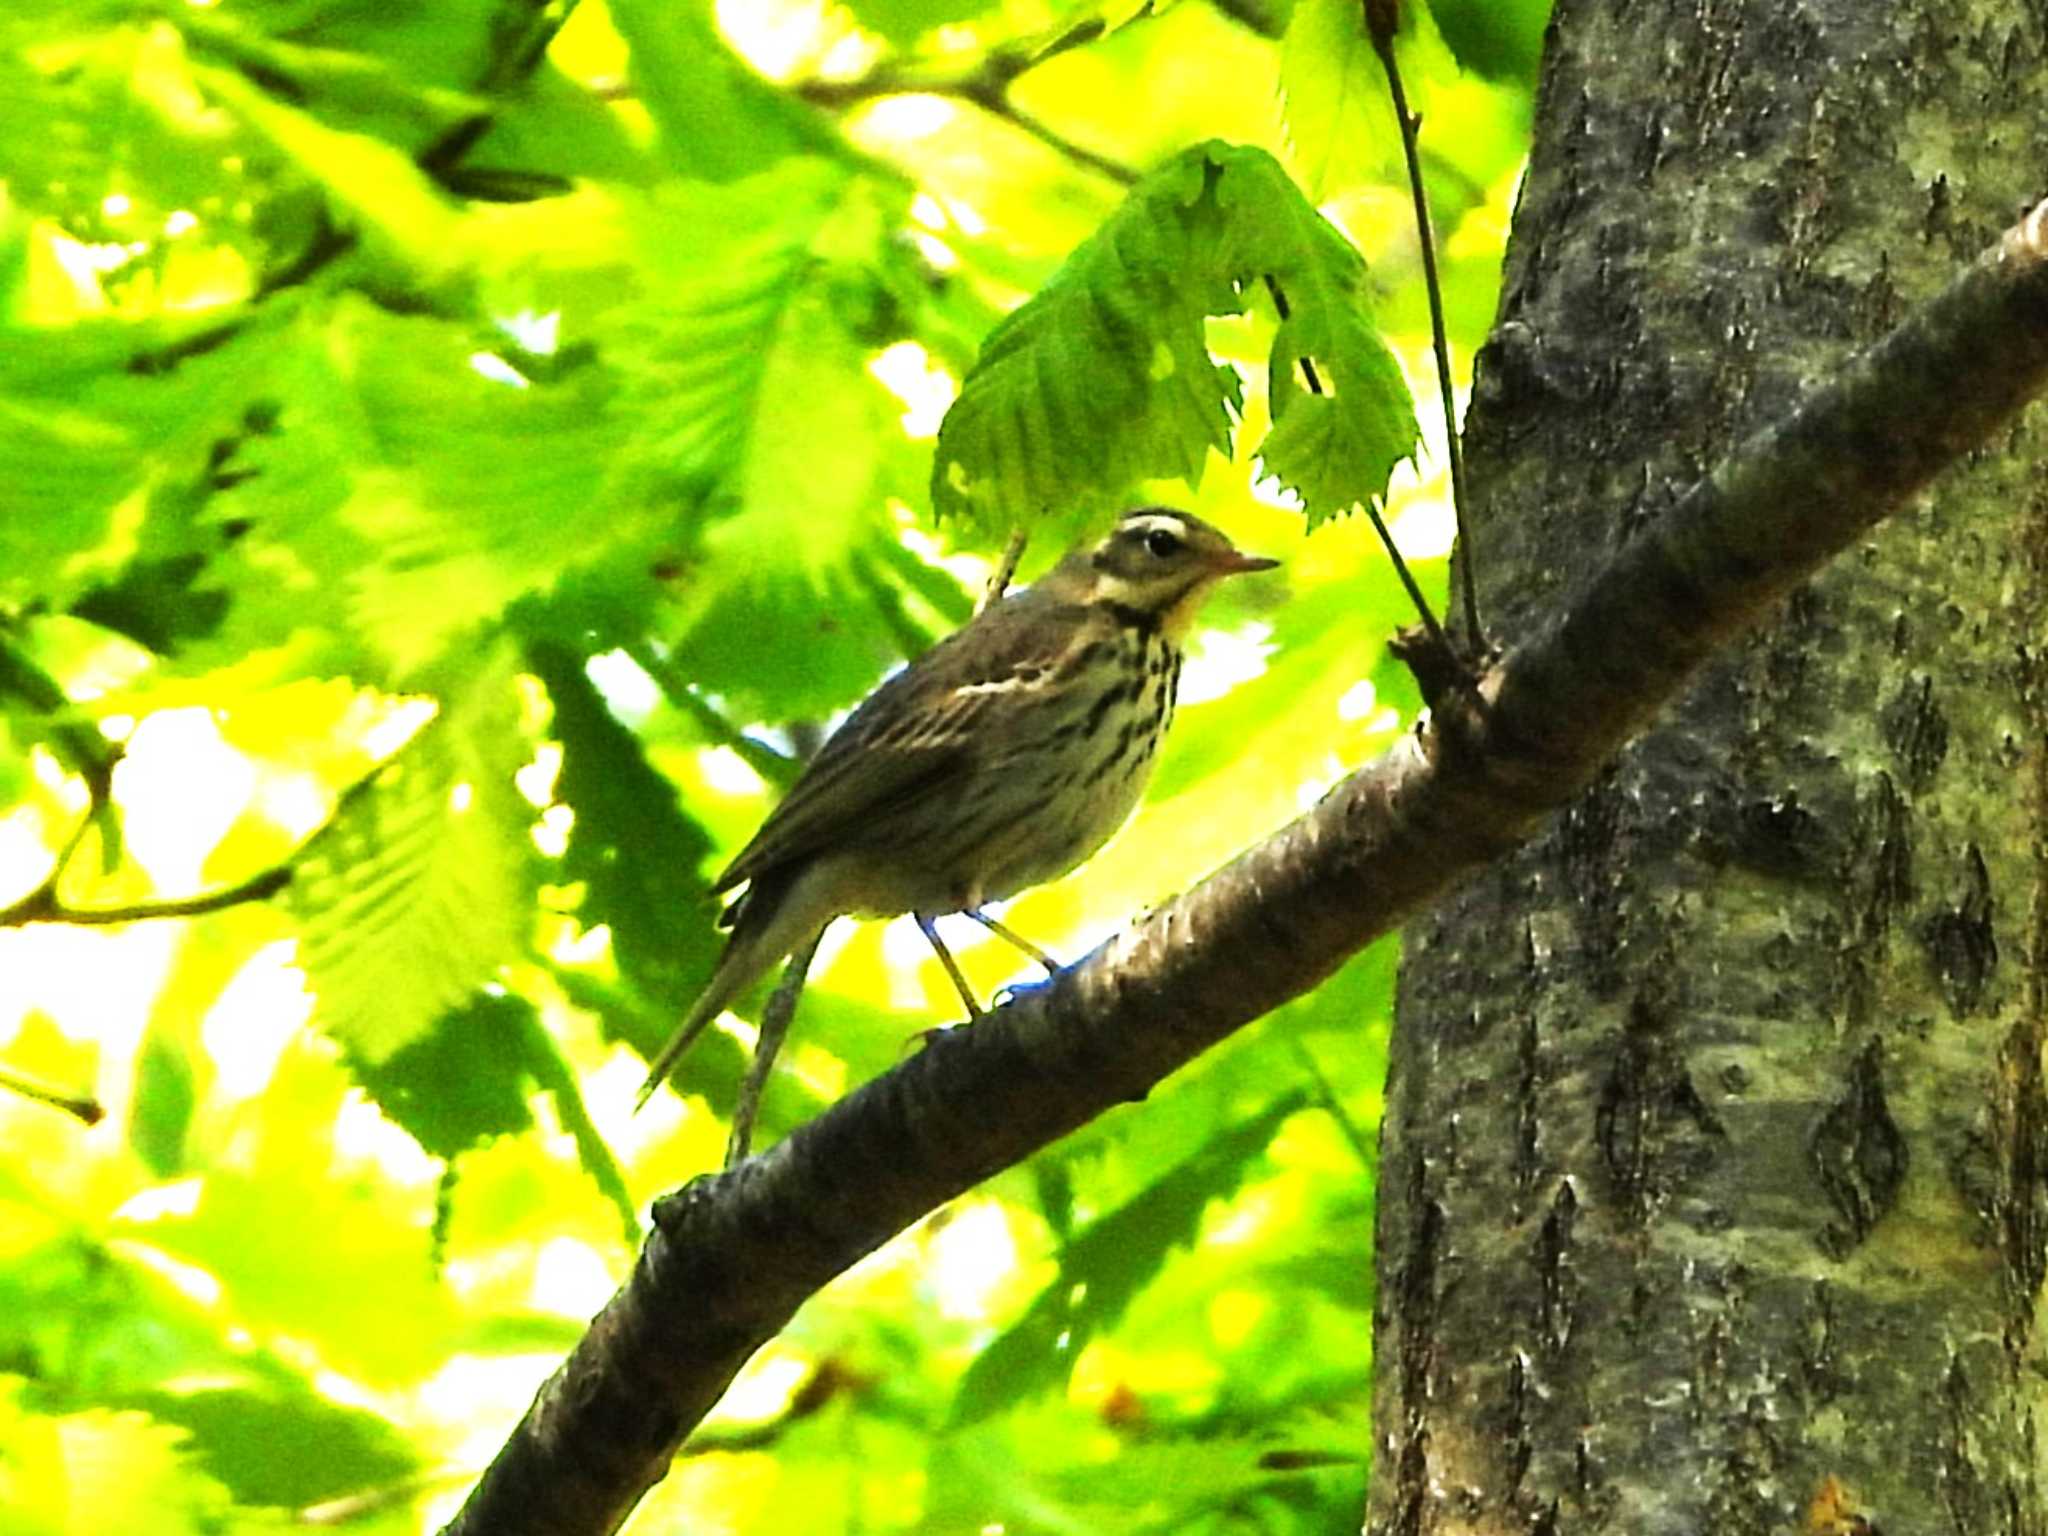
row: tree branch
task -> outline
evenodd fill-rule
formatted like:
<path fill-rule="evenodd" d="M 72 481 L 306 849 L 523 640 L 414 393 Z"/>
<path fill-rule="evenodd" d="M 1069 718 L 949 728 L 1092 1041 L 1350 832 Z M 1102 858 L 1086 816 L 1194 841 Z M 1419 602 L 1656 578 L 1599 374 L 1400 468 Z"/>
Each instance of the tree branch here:
<path fill-rule="evenodd" d="M 24 926 L 31 923 L 56 923 L 77 926 L 111 926 L 141 921 L 199 916 L 267 899 L 286 888 L 295 876 L 296 862 L 357 797 L 369 793 L 381 777 L 385 764 L 381 763 L 341 792 L 326 822 L 285 861 L 226 886 L 188 896 L 103 907 L 79 908 L 64 902 L 58 893 L 66 873 L 95 821 L 105 824 L 107 837 L 119 836 L 119 822 L 110 801 L 95 789 L 93 801 L 58 854 L 51 869 L 36 888 L 6 907 L 0 907 L 0 928 Z"/>
<path fill-rule="evenodd" d="M 1331 792 L 1316 809 L 1117 937 L 1065 973 L 868 1084 L 761 1156 L 663 1198 L 633 1275 L 538 1397 L 452 1525 L 450 1536 L 614 1531 L 748 1358 L 813 1291 L 924 1214 L 1123 1100 L 1141 1099 L 1166 1075 L 1270 1008 L 1311 988 L 1359 948 L 1529 836 L 1547 814 L 1568 802 L 1718 646 L 1759 621 L 1816 568 L 1907 501 L 1944 466 L 1985 444 L 2048 380 L 2048 206 L 2038 208 L 1945 292 L 1781 422 L 1749 439 L 1482 679 L 1483 705 L 1453 694 L 1445 711 Z"/>
<path fill-rule="evenodd" d="M 0 1068 L 0 1089 L 69 1114 L 87 1126 L 95 1125 L 104 1118 L 105 1110 L 98 1100 L 86 1095 L 71 1094 L 13 1071 Z"/>
<path fill-rule="evenodd" d="M 626 654 L 653 680 L 667 702 L 698 725 L 712 742 L 730 748 L 768 783 L 787 791 L 803 768 L 802 760 L 785 754 L 744 731 L 702 695 L 647 641 L 638 641 L 625 646 Z"/>
<path fill-rule="evenodd" d="M 1074 163 L 1126 187 L 1140 179 L 1136 169 L 1078 144 L 1010 101 L 1010 88 L 1021 75 L 1070 50 L 1092 43 L 1108 31 L 1099 17 L 1089 19 L 1046 43 L 1037 38 L 1016 39 L 993 47 L 967 68 L 891 60 L 867 74 L 851 80 L 809 79 L 793 86 L 800 98 L 823 109 L 841 110 L 867 100 L 897 95 L 926 94 L 965 101 L 1018 129 Z"/>
<path fill-rule="evenodd" d="M 141 921 L 204 915 L 269 898 L 284 888 L 293 876 L 289 865 L 274 867 L 235 884 L 192 896 L 98 908 L 75 908 L 62 903 L 56 895 L 57 880 L 62 871 L 61 862 L 56 873 L 28 897 L 0 911 L 0 927 L 13 927 L 39 922 L 84 926 L 112 926 Z"/>
<path fill-rule="evenodd" d="M 1015 72 L 986 67 L 976 72 L 951 76 L 933 76 L 911 71 L 884 70 L 852 81 L 812 80 L 800 82 L 793 88 L 802 99 L 816 106 L 839 111 L 864 101 L 897 95 L 926 94 L 968 102 L 1031 137 L 1080 166 L 1124 186 L 1135 185 L 1140 173 L 1130 166 L 1078 144 L 1009 100 L 1008 85 Z M 990 63 L 1000 57 L 991 53 Z"/>

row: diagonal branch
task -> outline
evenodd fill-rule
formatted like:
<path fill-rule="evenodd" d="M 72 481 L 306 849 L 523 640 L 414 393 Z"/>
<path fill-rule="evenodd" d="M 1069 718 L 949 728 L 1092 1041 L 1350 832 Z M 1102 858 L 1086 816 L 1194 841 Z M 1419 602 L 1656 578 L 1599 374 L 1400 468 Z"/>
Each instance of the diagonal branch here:
<path fill-rule="evenodd" d="M 35 888 L 12 903 L 0 907 L 0 929 L 44 923 L 78 926 L 117 926 L 135 922 L 200 916 L 266 900 L 284 890 L 294 880 L 298 858 L 331 827 L 347 806 L 382 781 L 385 764 L 381 763 L 341 792 L 326 822 L 283 862 L 229 884 L 192 895 L 101 907 L 75 907 L 60 895 L 65 876 L 95 822 L 105 823 L 108 837 L 119 836 L 119 822 L 108 793 L 94 785 L 92 803 L 52 862 L 51 868 Z"/>
<path fill-rule="evenodd" d="M 1964 454 L 1985 445 L 2048 380 L 2048 205 L 2041 206 L 1941 295 L 1781 422 L 1749 439 L 1482 679 L 1483 706 L 1453 694 L 1448 711 L 1338 786 L 1315 810 L 1100 948 L 1062 976 L 869 1083 L 762 1156 L 663 1198 L 633 1275 L 534 1403 L 452 1525 L 448 1536 L 614 1531 L 746 1360 L 814 1291 L 917 1218 L 1123 1100 L 1140 1099 L 1165 1076 L 1252 1019 L 1314 986 L 1352 953 L 1526 838 L 1669 700 L 1711 651 L 1762 619 L 1803 580 Z"/>
<path fill-rule="evenodd" d="M 830 110 L 843 110 L 862 102 L 894 95 L 927 94 L 964 101 L 1005 122 L 1080 166 L 1126 187 L 1139 180 L 1135 169 L 1078 143 L 1014 103 L 1010 88 L 1018 78 L 1061 54 L 1097 41 L 1110 30 L 1099 17 L 1092 17 L 1050 39 L 1026 36 L 999 44 L 968 66 L 892 59 L 864 76 L 848 80 L 813 78 L 796 83 L 796 93 L 811 104 Z"/>

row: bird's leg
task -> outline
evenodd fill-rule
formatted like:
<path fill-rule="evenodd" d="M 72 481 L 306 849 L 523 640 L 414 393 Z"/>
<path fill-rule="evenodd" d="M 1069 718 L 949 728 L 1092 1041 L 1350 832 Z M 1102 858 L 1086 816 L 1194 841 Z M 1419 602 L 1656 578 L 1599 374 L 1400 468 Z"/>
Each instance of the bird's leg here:
<path fill-rule="evenodd" d="M 726 1155 L 727 1169 L 746 1159 L 763 1089 L 794 1016 L 809 968 L 825 931 L 822 927 L 790 954 L 784 973 L 763 1009 L 754 1052 L 736 1100 Z"/>
<path fill-rule="evenodd" d="M 1045 951 L 1020 935 L 978 907 L 967 907 L 962 910 L 968 916 L 1028 956 L 1045 969 L 1050 977 L 1058 977 L 1062 968 L 1059 963 Z"/>
<path fill-rule="evenodd" d="M 983 1012 L 957 962 L 938 934 L 934 918 L 925 912 L 913 913 L 915 921 L 931 946 L 962 999 L 970 1019 L 979 1018 Z"/>

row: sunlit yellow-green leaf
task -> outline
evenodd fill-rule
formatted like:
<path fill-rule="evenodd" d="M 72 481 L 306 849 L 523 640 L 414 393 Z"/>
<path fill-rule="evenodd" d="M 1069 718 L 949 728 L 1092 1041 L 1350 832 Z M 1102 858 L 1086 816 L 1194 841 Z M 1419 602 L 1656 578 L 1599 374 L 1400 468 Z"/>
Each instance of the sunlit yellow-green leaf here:
<path fill-rule="evenodd" d="M 93 1533 L 146 1529 L 172 1536 L 209 1536 L 229 1513 L 228 1490 L 197 1469 L 186 1454 L 186 1437 L 180 1429 L 154 1422 L 142 1413 L 96 1410 L 45 1417 L 25 1404 L 23 1382 L 1 1378 L 0 1407 L 0 1508 L 9 1511 L 10 1530 L 22 1536 L 89 1536 Z"/>
<path fill-rule="evenodd" d="M 528 867 L 520 836 L 528 818 L 510 780 L 527 753 L 514 708 L 509 650 L 500 645 L 444 704 L 444 712 L 402 754 L 357 791 L 299 860 L 289 899 L 306 926 L 305 960 L 322 1025 L 367 1065 L 379 1065 L 424 1033 L 440 1015 L 495 979 L 497 967 L 519 954 L 527 920 Z"/>

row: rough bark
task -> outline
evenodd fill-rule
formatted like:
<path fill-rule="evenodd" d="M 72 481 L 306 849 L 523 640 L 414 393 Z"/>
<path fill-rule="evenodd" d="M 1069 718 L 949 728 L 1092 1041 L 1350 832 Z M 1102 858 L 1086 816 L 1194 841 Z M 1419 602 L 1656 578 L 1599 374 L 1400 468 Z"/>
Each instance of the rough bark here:
<path fill-rule="evenodd" d="M 1644 529 L 1482 680 L 1485 708 L 1455 701 L 1392 753 L 1346 779 L 1313 811 L 1063 973 L 1058 981 L 956 1032 L 861 1089 L 760 1157 L 664 1199 L 632 1278 L 549 1382 L 448 1530 L 466 1534 L 611 1532 L 747 1359 L 817 1287 L 935 1206 L 1121 1101 L 1134 1098 L 1238 1027 L 1314 985 L 1359 948 L 1525 838 L 1547 813 L 1566 803 L 1717 646 L 1766 614 L 1800 581 L 1962 454 L 2004 432 L 2019 407 L 2048 382 L 2048 204 L 1879 345 L 1850 363 L 1802 409 L 1747 441 L 1664 517 Z"/>
<path fill-rule="evenodd" d="M 1374 1475 L 1367 1529 L 1378 1536 L 1481 1532 L 1729 1536 L 1800 1529 L 1822 1499 L 1886 1532 L 2043 1533 L 2048 1513 L 2037 1470 L 2048 1123 L 2042 1080 L 2048 770 L 2041 668 L 2047 434 L 2037 411 L 1791 598 L 1780 620 L 1710 664 L 1682 702 L 1533 843 L 1409 928 L 1381 1161 Z M 2048 10 L 1996 0 L 1559 0 L 1495 339 L 1481 358 L 1467 444 L 1494 619 L 1512 639 L 1542 621 L 1576 565 L 1630 549 L 1708 463 L 1920 299 L 2048 179 Z"/>

